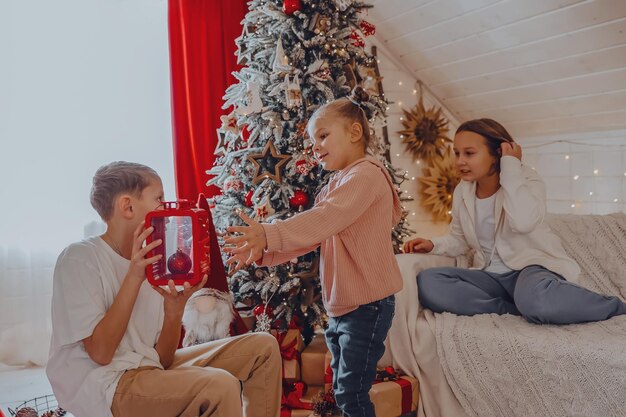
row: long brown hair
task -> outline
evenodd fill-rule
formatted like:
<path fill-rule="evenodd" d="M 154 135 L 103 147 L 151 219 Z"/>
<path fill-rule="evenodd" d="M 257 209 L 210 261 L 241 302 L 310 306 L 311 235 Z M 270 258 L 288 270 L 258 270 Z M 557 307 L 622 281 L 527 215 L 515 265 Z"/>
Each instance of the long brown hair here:
<path fill-rule="evenodd" d="M 493 172 L 500 173 L 501 145 L 503 142 L 510 143 L 516 142 L 514 140 L 507 130 L 499 123 L 492 119 L 482 118 L 468 121 L 461 124 L 456 131 L 456 134 L 466 131 L 472 132 L 482 136 L 485 140 L 490 154 L 496 159 L 493 167 Z"/>

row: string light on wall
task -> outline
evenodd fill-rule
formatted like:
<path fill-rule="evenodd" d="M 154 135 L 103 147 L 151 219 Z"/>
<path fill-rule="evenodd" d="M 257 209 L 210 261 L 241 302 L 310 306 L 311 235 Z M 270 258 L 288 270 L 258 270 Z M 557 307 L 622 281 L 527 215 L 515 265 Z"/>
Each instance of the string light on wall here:
<path fill-rule="evenodd" d="M 558 213 L 568 212 L 579 214 L 606 214 L 619 211 L 626 212 L 626 137 L 614 136 L 603 143 L 594 139 L 594 143 L 583 141 L 560 140 L 548 141 L 535 144 L 522 145 L 525 160 L 531 161 L 547 184 L 548 211 Z M 568 165 L 564 167 L 557 166 L 559 159 Z M 567 191 L 567 183 L 569 183 L 569 195 Z M 549 150 L 540 149 L 549 146 Z"/>

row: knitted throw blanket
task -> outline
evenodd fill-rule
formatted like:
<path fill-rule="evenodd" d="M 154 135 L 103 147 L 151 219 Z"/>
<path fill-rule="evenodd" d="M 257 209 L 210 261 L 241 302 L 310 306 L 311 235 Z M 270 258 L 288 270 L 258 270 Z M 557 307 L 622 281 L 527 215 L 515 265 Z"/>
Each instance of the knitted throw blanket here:
<path fill-rule="evenodd" d="M 626 416 L 626 316 L 619 316 L 603 322 L 563 326 L 533 325 L 516 316 L 481 315 L 472 317 L 463 317 L 446 313 L 437 316 L 436 325 L 437 348 L 446 379 L 463 408 L 469 416 L 502 417 Z M 561 239 L 565 249 L 580 265 L 582 272 L 580 284 L 592 290 L 626 299 L 626 214 L 604 215 L 565 215 L 551 216 L 548 220 L 552 229 Z"/>

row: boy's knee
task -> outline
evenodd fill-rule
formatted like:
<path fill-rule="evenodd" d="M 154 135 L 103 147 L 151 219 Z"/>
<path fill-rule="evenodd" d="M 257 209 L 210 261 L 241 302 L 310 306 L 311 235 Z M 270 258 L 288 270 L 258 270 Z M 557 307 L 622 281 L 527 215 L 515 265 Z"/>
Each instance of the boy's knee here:
<path fill-rule="evenodd" d="M 269 333 L 263 332 L 258 332 L 250 335 L 250 339 L 249 342 L 254 346 L 254 350 L 267 361 L 276 363 L 278 367 L 282 366 L 281 361 L 280 347 L 276 338 Z"/>
<path fill-rule="evenodd" d="M 258 351 L 261 352 L 267 353 L 268 355 L 272 355 L 276 354 L 280 355 L 280 348 L 277 340 L 274 336 L 269 333 L 265 332 L 259 332 L 254 333 L 253 344 L 258 347 Z"/>
<path fill-rule="evenodd" d="M 234 376 L 225 370 L 213 368 L 215 369 L 210 370 L 216 374 L 213 377 L 207 380 L 203 390 L 211 398 L 217 395 L 220 401 L 228 401 L 239 400 L 241 396 L 241 382 Z"/>

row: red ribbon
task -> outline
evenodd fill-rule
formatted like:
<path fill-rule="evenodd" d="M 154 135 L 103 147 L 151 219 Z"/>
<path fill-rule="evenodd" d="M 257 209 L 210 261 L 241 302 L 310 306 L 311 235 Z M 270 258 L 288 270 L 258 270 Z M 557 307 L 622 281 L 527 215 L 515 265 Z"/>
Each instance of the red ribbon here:
<path fill-rule="evenodd" d="M 324 377 L 324 382 L 328 384 L 332 384 L 333 380 L 333 373 L 332 369 L 329 364 L 325 370 Z"/>
<path fill-rule="evenodd" d="M 398 377 L 398 372 L 392 367 L 388 367 L 384 369 L 384 372 L 377 372 L 377 378 L 372 385 L 387 382 L 393 382 L 399 385 L 401 389 L 401 405 L 402 415 L 411 411 L 413 396 L 413 391 L 411 382 L 409 380 Z M 386 373 L 389 379 L 378 379 Z"/>
<path fill-rule="evenodd" d="M 297 340 L 295 339 L 289 343 L 283 344 L 286 334 L 287 333 L 277 334 L 277 338 L 280 346 L 280 353 L 282 358 L 286 360 L 291 360 L 298 359 L 300 352 L 296 348 Z"/>
<path fill-rule="evenodd" d="M 297 338 L 295 338 L 290 342 L 285 345 L 284 341 L 287 335 L 287 331 L 282 333 L 276 333 L 275 336 L 279 344 L 280 348 L 280 353 L 283 360 L 297 360 L 300 367 L 301 367 L 301 354 L 296 348 L 297 342 Z M 285 378 L 285 371 L 283 365 L 282 370 L 282 375 L 283 381 Z"/>
<path fill-rule="evenodd" d="M 402 415 L 411 411 L 412 401 L 412 397 L 413 391 L 411 382 L 405 379 L 399 378 L 399 379 L 392 381 L 400 386 L 402 391 Z"/>
<path fill-rule="evenodd" d="M 302 398 L 305 390 L 306 390 L 306 384 L 300 381 L 291 385 L 288 389 L 283 382 L 283 392 L 281 398 L 281 414 L 283 409 L 299 409 L 312 410 L 313 408 L 312 404 L 308 403 L 302 402 Z"/>

